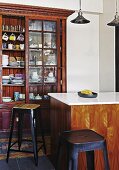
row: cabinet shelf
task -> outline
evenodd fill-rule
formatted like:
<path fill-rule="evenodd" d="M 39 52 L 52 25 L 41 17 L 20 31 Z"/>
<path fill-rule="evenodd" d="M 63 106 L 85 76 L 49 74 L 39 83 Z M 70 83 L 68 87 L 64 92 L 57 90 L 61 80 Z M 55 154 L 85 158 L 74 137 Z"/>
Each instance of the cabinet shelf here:
<path fill-rule="evenodd" d="M 6 51 L 17 51 L 22 52 L 23 51 L 24 53 L 25 49 L 24 50 L 18 49 L 10 49 L 4 48 L 1 50 Z"/>
<path fill-rule="evenodd" d="M 24 69 L 24 67 L 20 66 L 21 67 L 17 66 L 2 66 L 2 68 L 8 69 L 12 68 L 13 69 Z"/>
<path fill-rule="evenodd" d="M 16 33 L 21 34 L 25 34 L 25 31 L 18 31 L 6 30 L 2 30 L 3 33 Z"/>
<path fill-rule="evenodd" d="M 4 86 L 24 86 L 24 84 L 1 84 Z"/>
<path fill-rule="evenodd" d="M 8 102 L 3 102 L 1 103 L 7 104 L 11 104 L 15 105 L 16 104 L 25 103 L 25 100 L 13 101 L 15 100 Z"/>

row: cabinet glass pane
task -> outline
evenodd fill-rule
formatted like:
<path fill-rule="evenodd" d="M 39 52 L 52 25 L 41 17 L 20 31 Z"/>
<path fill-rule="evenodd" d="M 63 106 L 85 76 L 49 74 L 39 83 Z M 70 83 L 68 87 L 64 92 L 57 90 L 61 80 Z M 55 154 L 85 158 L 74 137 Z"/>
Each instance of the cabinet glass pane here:
<path fill-rule="evenodd" d="M 30 32 L 29 35 L 29 47 L 32 48 L 42 48 L 42 34 L 38 32 Z"/>
<path fill-rule="evenodd" d="M 42 98 L 42 93 L 43 89 L 42 91 L 42 86 L 38 85 L 40 86 L 30 86 L 29 91 L 29 99 L 32 100 L 41 100 Z"/>
<path fill-rule="evenodd" d="M 49 31 L 56 32 L 56 22 L 46 21 L 44 21 L 43 24 L 43 30 L 45 31 Z"/>
<path fill-rule="evenodd" d="M 42 22 L 37 20 L 30 20 L 29 23 L 29 30 L 36 30 L 41 31 L 42 29 Z"/>
<path fill-rule="evenodd" d="M 42 50 L 30 50 L 29 53 L 29 65 L 42 65 Z"/>
<path fill-rule="evenodd" d="M 44 48 L 56 48 L 56 34 L 54 33 L 44 33 Z"/>
<path fill-rule="evenodd" d="M 42 67 L 29 67 L 29 82 L 32 83 L 38 83 L 42 82 Z"/>
<path fill-rule="evenodd" d="M 57 63 L 57 58 L 56 51 L 54 50 L 44 50 L 44 54 L 43 52 L 44 56 L 43 54 L 44 65 L 56 65 Z"/>
<path fill-rule="evenodd" d="M 45 67 L 44 70 L 44 82 L 47 83 L 55 83 L 56 81 L 57 68 L 55 67 Z"/>

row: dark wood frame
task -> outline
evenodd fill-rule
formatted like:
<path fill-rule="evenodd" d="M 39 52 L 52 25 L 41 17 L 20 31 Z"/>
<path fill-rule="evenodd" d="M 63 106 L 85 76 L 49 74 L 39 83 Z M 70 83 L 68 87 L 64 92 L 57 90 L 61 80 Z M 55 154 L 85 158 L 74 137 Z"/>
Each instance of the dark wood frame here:
<path fill-rule="evenodd" d="M 59 56 L 58 63 L 59 63 L 58 68 L 58 82 L 57 91 L 60 92 L 66 92 L 67 87 L 66 80 L 66 21 L 67 17 L 73 13 L 75 12 L 72 10 L 61 9 L 55 8 L 42 7 L 27 5 L 14 4 L 6 3 L 0 3 L 0 15 L 16 16 L 25 17 L 26 23 L 28 23 L 28 19 L 42 19 L 53 20 L 57 21 L 57 29 L 58 35 L 57 40 L 57 44 L 59 44 L 58 51 L 58 58 Z M 28 29 L 26 27 L 25 39 L 26 41 L 25 46 L 26 44 L 25 55 L 28 60 Z M 43 103 L 41 100 L 41 107 L 46 109 L 49 110 L 49 102 Z M 0 57 L 1 59 L 2 57 L 2 39 L 0 39 Z M 60 23 L 62 23 L 62 42 L 60 40 Z M 2 82 L 2 67 L 0 67 L 0 78 L 0 82 Z M 28 72 L 28 64 L 27 62 L 25 67 L 26 71 L 26 75 Z M 2 31 L 2 18 L 2 16 L 0 19 L 0 25 Z M 16 103 L 14 102 L 10 102 L 12 103 L 8 103 L 8 105 L 12 106 Z M 26 84 L 26 93 L 28 93 L 28 84 Z M 62 54 L 60 52 L 60 46 L 62 43 Z M 0 83 L 0 90 L 2 90 L 2 83 Z M 62 55 L 62 60 L 60 62 L 60 55 Z M 2 101 L 2 95 L 0 95 L 0 101 Z M 28 103 L 29 102 L 28 98 L 26 98 L 26 102 Z M 0 33 L 1 38 L 2 36 L 2 32 L 1 30 Z M 0 58 L 0 65 L 0 66 L 2 65 L 1 60 Z M 28 76 L 26 79 L 26 82 L 28 82 Z M 61 78 L 62 80 L 62 85 L 61 82 Z M 25 25 L 28 26 L 28 24 Z M 49 120 L 49 115 L 48 118 Z"/>

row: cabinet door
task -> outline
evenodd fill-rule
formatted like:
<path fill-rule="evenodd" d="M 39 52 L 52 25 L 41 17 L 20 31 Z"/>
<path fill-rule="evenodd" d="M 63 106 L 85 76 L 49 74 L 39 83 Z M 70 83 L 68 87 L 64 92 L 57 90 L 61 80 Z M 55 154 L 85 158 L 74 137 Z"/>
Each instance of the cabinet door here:
<path fill-rule="evenodd" d="M 57 78 L 58 58 L 58 54 L 57 45 L 58 47 L 57 40 L 57 21 L 51 21 L 29 19 L 28 24 L 29 32 L 28 30 L 29 44 L 28 43 L 29 52 L 28 50 L 29 56 L 29 72 L 28 70 L 29 78 L 29 100 L 36 101 L 43 100 L 47 100 L 48 98 L 48 92 L 57 92 Z"/>

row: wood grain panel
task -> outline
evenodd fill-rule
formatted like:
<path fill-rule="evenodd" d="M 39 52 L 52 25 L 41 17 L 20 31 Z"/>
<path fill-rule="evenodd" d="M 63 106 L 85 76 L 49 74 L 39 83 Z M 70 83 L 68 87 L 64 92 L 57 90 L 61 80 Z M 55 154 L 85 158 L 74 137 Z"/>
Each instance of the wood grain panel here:
<path fill-rule="evenodd" d="M 69 130 L 72 129 L 83 129 L 88 128 L 93 130 L 104 136 L 105 136 L 107 142 L 108 154 L 109 158 L 110 170 L 118 170 L 119 168 L 119 147 L 118 143 L 119 137 L 119 105 L 115 104 L 99 105 L 71 106 L 68 106 L 54 99 L 53 101 L 54 109 L 53 111 L 53 107 L 52 109 L 51 120 L 53 115 L 55 117 L 54 121 L 53 119 L 51 127 L 55 129 L 54 135 L 55 133 L 55 139 L 54 137 L 51 139 L 55 140 L 56 137 L 57 139 L 57 125 L 58 127 L 58 133 L 66 129 L 60 129 L 60 126 L 62 126 L 62 121 L 64 117 L 61 116 L 64 116 L 62 113 L 65 111 L 65 117 L 63 124 L 69 125 Z M 101 150 L 97 150 L 96 152 L 95 150 L 95 166 L 96 170 L 104 170 L 104 165 L 103 154 Z M 86 154 L 83 153 L 79 154 L 79 166 L 78 170 L 86 170 L 86 162 L 85 155 Z M 55 119 L 56 121 L 58 113 L 60 113 L 60 117 L 58 117 L 58 122 L 57 120 L 58 125 L 55 124 Z M 71 108 L 71 110 L 67 110 L 65 109 Z M 66 115 L 66 113 L 68 118 L 67 120 Z M 60 107 L 57 107 L 57 103 L 58 105 Z M 61 104 L 63 106 L 60 108 Z M 52 107 L 52 103 L 51 102 L 51 107 Z M 71 119 L 69 118 L 71 115 Z"/>

